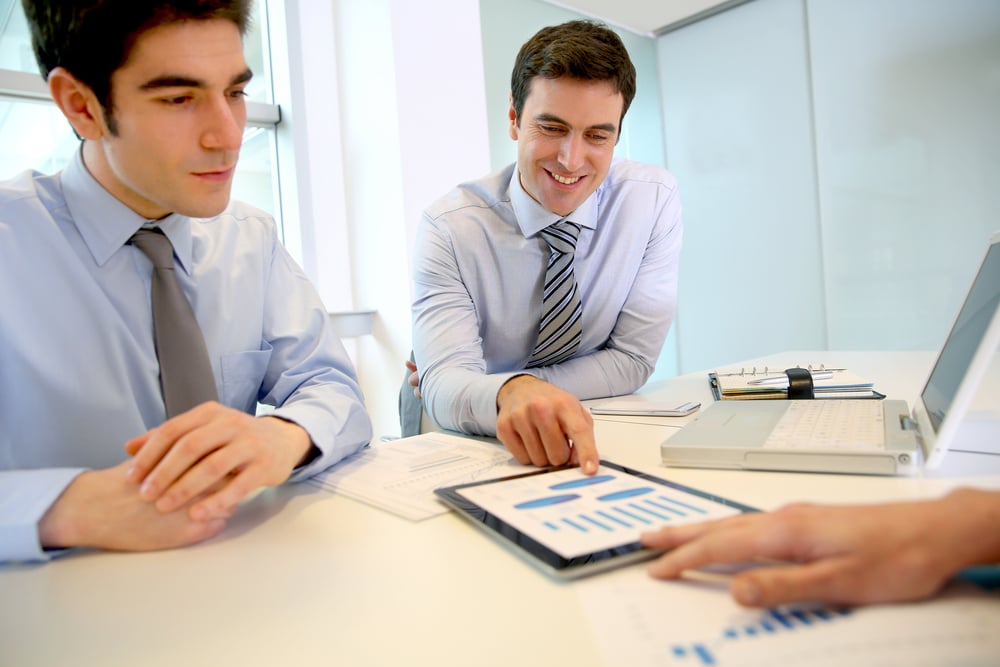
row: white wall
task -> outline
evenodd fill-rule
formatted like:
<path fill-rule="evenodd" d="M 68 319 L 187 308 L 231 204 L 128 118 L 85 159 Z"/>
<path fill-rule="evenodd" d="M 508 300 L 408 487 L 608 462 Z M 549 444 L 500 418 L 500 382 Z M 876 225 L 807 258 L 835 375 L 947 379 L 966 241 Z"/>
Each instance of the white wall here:
<path fill-rule="evenodd" d="M 686 372 L 783 350 L 806 349 L 935 349 L 941 344 L 985 249 L 989 232 L 1000 224 L 1000 3 L 977 0 L 756 0 L 657 39 L 668 165 L 684 184 L 685 233 L 678 331 L 681 370 Z"/>
<path fill-rule="evenodd" d="M 349 229 L 349 256 L 353 271 L 353 302 L 357 308 L 377 309 L 373 334 L 356 339 L 356 361 L 377 436 L 399 434 L 397 395 L 411 347 L 411 250 L 415 227 L 424 208 L 459 182 L 488 171 L 489 163 L 478 4 L 473 0 L 429 0 L 415 4 L 406 0 L 333 0 L 337 70 L 335 79 L 313 81 L 314 86 L 338 85 L 343 132 L 343 198 Z M 320 198 L 338 196 L 335 186 L 328 191 L 320 180 Z"/>

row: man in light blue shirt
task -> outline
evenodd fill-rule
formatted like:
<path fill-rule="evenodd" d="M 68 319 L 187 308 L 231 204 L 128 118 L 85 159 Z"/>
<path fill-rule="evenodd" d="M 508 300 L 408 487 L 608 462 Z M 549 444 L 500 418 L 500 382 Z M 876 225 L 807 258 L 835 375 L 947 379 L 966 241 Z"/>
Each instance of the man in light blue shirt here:
<path fill-rule="evenodd" d="M 81 546 L 120 550 L 166 549 L 203 540 L 221 531 L 241 499 L 259 487 L 303 479 L 365 446 L 372 430 L 353 367 L 313 287 L 280 244 L 272 216 L 228 198 L 246 117 L 243 90 L 250 76 L 241 48 L 250 3 L 231 0 L 184 10 L 167 1 L 96 1 L 67 8 L 61 1 L 24 0 L 39 60 L 53 98 L 82 140 L 80 151 L 60 174 L 27 173 L 0 186 L 0 526 L 0 561 L 45 559 L 53 549 Z M 129 238 L 141 227 L 160 228 L 173 245 L 176 273 L 204 335 L 219 398 L 166 420 L 150 305 L 151 262 Z M 258 401 L 276 407 L 268 416 L 254 417 Z"/>
<path fill-rule="evenodd" d="M 461 185 L 428 208 L 418 229 L 415 252 L 413 322 L 414 357 L 419 373 L 419 392 L 429 417 L 441 427 L 474 434 L 496 435 L 520 462 L 541 465 L 578 461 L 587 474 L 597 470 L 598 459 L 591 418 L 579 400 L 631 393 L 650 377 L 675 313 L 682 224 L 676 180 L 663 168 L 612 158 L 621 124 L 635 91 L 635 70 L 619 37 L 604 26 L 578 20 L 540 31 L 521 48 L 513 69 L 509 132 L 518 145 L 518 162 L 488 177 Z M 528 367 L 539 335 L 544 277 L 551 250 L 541 231 L 564 218 L 580 227 L 573 265 L 582 307 L 582 338 L 571 357 L 553 364 Z"/>

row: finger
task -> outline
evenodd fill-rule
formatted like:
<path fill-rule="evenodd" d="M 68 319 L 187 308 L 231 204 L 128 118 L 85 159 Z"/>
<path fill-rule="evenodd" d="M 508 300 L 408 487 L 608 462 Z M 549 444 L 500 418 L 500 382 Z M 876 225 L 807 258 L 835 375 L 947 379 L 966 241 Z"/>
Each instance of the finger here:
<path fill-rule="evenodd" d="M 415 362 L 409 360 L 405 360 L 404 364 L 407 370 L 411 371 L 412 373 L 416 373 L 417 369 Z"/>
<path fill-rule="evenodd" d="M 553 420 L 546 420 L 538 425 L 539 430 L 540 444 L 547 463 L 554 465 L 563 465 L 569 462 L 572 454 L 572 447 L 569 439 L 558 422 Z"/>
<path fill-rule="evenodd" d="M 215 485 L 222 483 L 227 486 L 232 483 L 226 479 L 234 477 L 241 468 L 249 462 L 242 448 L 231 446 L 216 448 L 210 453 L 198 459 L 196 463 L 186 467 L 178 473 L 176 479 L 163 489 L 156 501 L 156 508 L 162 512 L 169 512 L 179 508 L 200 495 L 206 493 Z"/>
<path fill-rule="evenodd" d="M 597 472 L 600 463 L 600 459 L 592 429 L 575 431 L 569 434 L 573 446 L 573 450 L 577 460 L 584 474 L 591 475 Z"/>
<path fill-rule="evenodd" d="M 211 420 L 212 416 L 222 406 L 213 402 L 197 406 L 186 412 L 170 419 L 138 438 L 145 439 L 141 448 L 137 450 L 127 474 L 127 480 L 136 483 L 142 482 L 174 446 L 177 441 L 188 433 Z"/>
<path fill-rule="evenodd" d="M 793 602 L 814 601 L 833 603 L 859 604 L 870 601 L 864 590 L 850 584 L 843 559 L 829 559 L 807 564 L 763 567 L 741 573 L 733 577 L 730 588 L 733 598 L 741 605 L 751 607 L 769 607 Z"/>
<path fill-rule="evenodd" d="M 666 525 L 656 530 L 644 532 L 640 535 L 640 540 L 644 547 L 659 549 L 669 549 L 698 538 L 706 533 L 716 529 L 731 519 L 719 519 L 676 525 Z"/>
<path fill-rule="evenodd" d="M 521 442 L 528 454 L 531 464 L 538 467 L 543 467 L 548 465 L 550 461 L 543 439 L 533 425 L 526 425 L 523 431 L 519 432 Z"/>
<path fill-rule="evenodd" d="M 525 434 L 530 436 L 531 432 L 525 433 L 515 427 L 513 420 L 508 418 L 500 418 L 497 423 L 497 436 L 500 441 L 522 465 L 544 465 L 544 461 L 540 463 L 535 463 L 535 456 L 541 455 L 544 460 L 544 453 L 535 437 L 534 445 L 525 440 Z M 534 447 L 534 455 L 530 448 Z"/>
<path fill-rule="evenodd" d="M 597 472 L 600 461 L 593 429 L 593 420 L 589 412 L 577 402 L 560 416 L 563 426 L 563 430 L 571 442 L 575 457 L 583 472 L 589 475 Z"/>
<path fill-rule="evenodd" d="M 413 387 L 419 387 L 419 374 L 415 371 L 410 374 L 408 380 L 408 384 Z"/>
<path fill-rule="evenodd" d="M 193 520 L 206 520 L 218 518 L 223 518 L 227 519 L 234 514 L 240 501 L 260 485 L 255 480 L 255 475 L 247 470 L 243 470 L 227 477 L 222 484 L 214 485 L 219 489 L 211 493 L 204 493 L 191 504 L 189 515 Z"/>
<path fill-rule="evenodd" d="M 165 493 L 187 472 L 208 456 L 234 439 L 239 431 L 239 419 L 221 418 L 202 424 L 180 436 L 146 476 L 140 487 L 140 496 L 147 501 L 156 501 Z M 209 483 L 218 480 L 243 460 L 232 461 L 228 468 L 220 469 L 215 477 Z M 167 503 L 174 507 L 179 506 L 179 502 Z M 215 466 L 222 462 L 216 459 Z M 189 500 L 190 495 L 180 501 Z M 253 419 L 245 415 L 238 416 Z"/>
<path fill-rule="evenodd" d="M 683 571 L 697 569 L 716 563 L 736 563 L 749 562 L 761 557 L 783 560 L 786 555 L 779 542 L 767 539 L 763 532 L 743 523 L 713 529 L 682 544 L 662 556 L 649 566 L 648 570 L 651 575 L 657 578 L 677 578 Z"/>
<path fill-rule="evenodd" d="M 150 432 L 145 433 L 127 441 L 124 448 L 126 452 L 129 456 L 134 456 L 142 447 L 150 436 Z"/>

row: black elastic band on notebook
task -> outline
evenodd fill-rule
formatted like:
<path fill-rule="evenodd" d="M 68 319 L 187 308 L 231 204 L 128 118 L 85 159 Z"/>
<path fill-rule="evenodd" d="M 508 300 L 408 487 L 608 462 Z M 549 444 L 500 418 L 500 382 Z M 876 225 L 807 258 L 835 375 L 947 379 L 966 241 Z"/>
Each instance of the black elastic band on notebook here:
<path fill-rule="evenodd" d="M 785 372 L 789 380 L 787 399 L 814 399 L 814 386 L 811 372 L 803 368 L 788 368 Z"/>

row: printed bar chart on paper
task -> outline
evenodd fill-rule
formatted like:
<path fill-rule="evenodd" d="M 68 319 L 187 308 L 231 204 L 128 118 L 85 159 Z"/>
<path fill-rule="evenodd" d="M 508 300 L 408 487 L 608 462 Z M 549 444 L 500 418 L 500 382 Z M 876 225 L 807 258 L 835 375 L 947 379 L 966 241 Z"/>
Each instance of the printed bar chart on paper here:
<path fill-rule="evenodd" d="M 799 604 L 761 610 L 741 608 L 731 597 L 726 569 L 692 574 L 679 581 L 652 580 L 641 565 L 581 581 L 575 587 L 607 664 L 635 667 L 772 667 L 776 665 L 808 665 L 812 667 L 872 667 L 884 665 L 990 667 L 1000 664 L 1000 594 L 963 581 L 953 583 L 937 597 L 916 603 L 875 605 L 849 608 Z"/>

